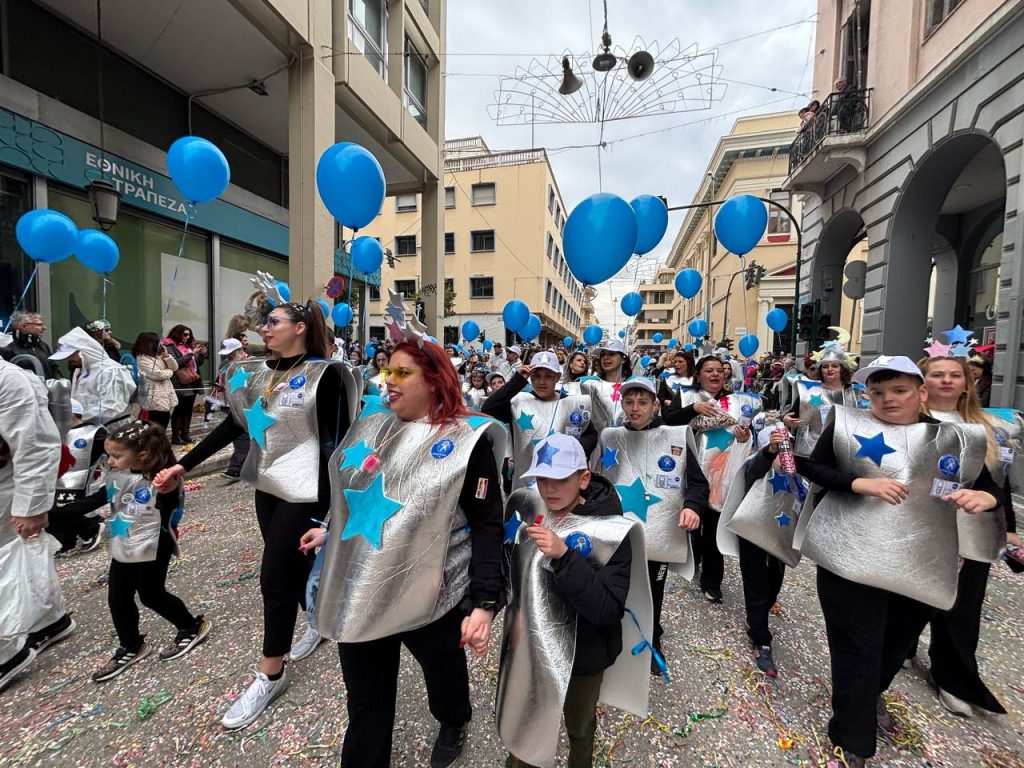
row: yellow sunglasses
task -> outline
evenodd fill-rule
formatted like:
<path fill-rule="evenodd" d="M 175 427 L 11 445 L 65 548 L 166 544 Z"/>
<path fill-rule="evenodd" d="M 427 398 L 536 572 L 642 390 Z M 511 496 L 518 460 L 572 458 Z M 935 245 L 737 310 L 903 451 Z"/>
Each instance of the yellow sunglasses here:
<path fill-rule="evenodd" d="M 380 369 L 380 373 L 384 381 L 390 380 L 399 383 L 422 372 L 420 370 L 403 367 L 397 368 L 384 368 Z"/>

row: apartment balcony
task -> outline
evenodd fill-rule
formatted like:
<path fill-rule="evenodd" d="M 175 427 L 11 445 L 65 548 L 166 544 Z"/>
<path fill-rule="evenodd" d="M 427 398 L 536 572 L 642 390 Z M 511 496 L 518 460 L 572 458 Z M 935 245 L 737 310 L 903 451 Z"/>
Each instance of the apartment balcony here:
<path fill-rule="evenodd" d="M 852 166 L 859 175 L 863 171 L 866 161 L 866 140 L 870 119 L 870 89 L 853 89 L 829 94 L 822 102 L 814 116 L 803 125 L 789 148 L 789 174 L 784 186 L 793 192 L 807 191 L 821 196 L 826 182 L 847 166 Z"/>

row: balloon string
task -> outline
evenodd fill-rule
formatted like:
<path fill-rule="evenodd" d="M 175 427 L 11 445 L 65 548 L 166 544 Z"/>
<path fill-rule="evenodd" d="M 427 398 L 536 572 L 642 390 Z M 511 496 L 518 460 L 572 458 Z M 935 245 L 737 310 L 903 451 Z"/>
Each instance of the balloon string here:
<path fill-rule="evenodd" d="M 37 273 L 38 269 L 38 263 L 34 261 L 34 268 L 16 305 L 4 328 L 4 333 L 8 332 L 13 321 L 14 314 L 15 314 L 21 309 Z"/>
<path fill-rule="evenodd" d="M 352 304 L 351 300 L 352 292 L 352 287 L 354 272 L 354 264 L 351 251 L 351 243 L 355 240 L 358 229 L 354 227 L 352 234 L 352 238 L 349 247 L 349 262 L 348 297 L 347 305 L 351 308 Z M 353 323 L 350 321 L 348 333 L 346 335 L 346 340 L 351 342 L 352 327 Z M 342 246 L 344 249 L 344 240 Z"/>
<path fill-rule="evenodd" d="M 196 212 L 195 202 L 188 202 L 186 206 L 186 217 L 182 234 L 177 253 L 174 262 L 174 268 L 165 309 L 163 315 L 163 321 L 167 320 L 176 286 L 180 261 L 183 255 L 187 234 L 191 219 L 195 216 Z"/>
<path fill-rule="evenodd" d="M 744 320 L 746 328 L 746 331 L 749 335 L 750 329 L 748 307 L 748 303 L 746 297 L 746 292 L 744 289 L 743 296 L 743 300 Z M 745 256 L 740 256 L 741 266 L 746 272 Z M 726 329 L 726 333 L 728 333 L 728 329 Z"/>

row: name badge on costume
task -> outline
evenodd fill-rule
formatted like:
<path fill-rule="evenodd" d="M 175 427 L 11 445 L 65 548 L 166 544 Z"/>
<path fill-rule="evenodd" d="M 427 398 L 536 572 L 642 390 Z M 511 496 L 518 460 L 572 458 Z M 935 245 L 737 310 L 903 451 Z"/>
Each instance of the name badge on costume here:
<path fill-rule="evenodd" d="M 304 404 L 304 398 L 305 392 L 301 389 L 296 389 L 283 392 L 279 395 L 277 403 L 279 407 L 302 407 Z"/>
<path fill-rule="evenodd" d="M 950 479 L 943 479 L 935 478 L 933 480 L 930 495 L 940 497 L 945 496 L 961 488 L 963 484 Z M 941 456 L 938 462 L 938 468 L 941 474 L 948 478 L 955 477 L 959 471 L 960 467 L 960 462 L 958 458 L 951 454 L 946 454 Z"/>
<path fill-rule="evenodd" d="M 567 426 L 565 429 L 565 434 L 575 438 L 579 438 L 582 434 L 583 428 L 581 427 Z"/>
<path fill-rule="evenodd" d="M 1004 464 L 1012 464 L 1015 459 L 1015 451 L 1011 448 L 1002 445 L 999 449 L 999 454 L 1000 462 Z"/>
<path fill-rule="evenodd" d="M 655 474 L 655 486 L 660 489 L 675 490 L 681 490 L 682 486 L 682 479 L 680 475 Z"/>
<path fill-rule="evenodd" d="M 929 494 L 934 497 L 944 497 L 960 489 L 964 484 L 953 481 L 934 478 L 932 482 L 932 486 Z"/>
<path fill-rule="evenodd" d="M 482 500 L 486 498 L 489 484 L 489 480 L 486 478 L 479 478 L 476 489 L 475 498 Z"/>

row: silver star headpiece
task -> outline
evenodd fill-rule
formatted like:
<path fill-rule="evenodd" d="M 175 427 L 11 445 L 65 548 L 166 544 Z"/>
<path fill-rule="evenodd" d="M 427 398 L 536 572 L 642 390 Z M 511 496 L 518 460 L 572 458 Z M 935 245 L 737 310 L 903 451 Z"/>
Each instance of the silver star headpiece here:
<path fill-rule="evenodd" d="M 278 286 L 278 280 L 269 272 L 256 271 L 257 276 L 249 279 L 257 290 L 249 296 L 242 313 L 250 330 L 258 332 L 272 309 L 276 306 L 280 306 L 288 302 L 281 295 Z"/>
<path fill-rule="evenodd" d="M 389 299 L 384 316 L 392 340 L 398 343 L 409 341 L 415 343 L 421 348 L 428 339 L 427 328 L 413 315 L 409 315 L 402 294 L 388 288 Z"/>

